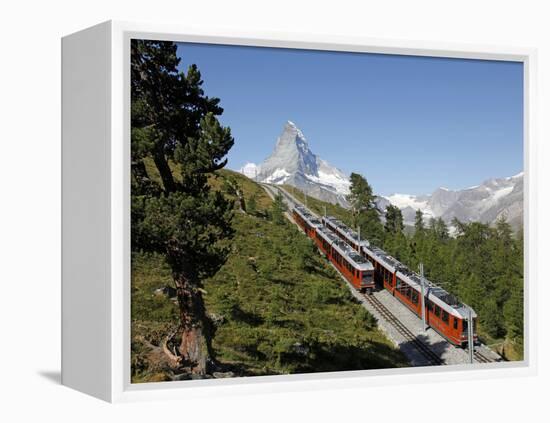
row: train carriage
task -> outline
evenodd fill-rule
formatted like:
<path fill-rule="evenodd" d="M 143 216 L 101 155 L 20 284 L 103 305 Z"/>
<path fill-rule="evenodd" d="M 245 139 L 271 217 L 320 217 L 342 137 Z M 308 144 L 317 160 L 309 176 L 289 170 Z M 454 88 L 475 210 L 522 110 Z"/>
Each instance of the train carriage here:
<path fill-rule="evenodd" d="M 292 214 L 295 221 L 310 238 L 315 242 L 317 246 L 334 265 L 343 276 L 357 289 L 361 291 L 371 292 L 375 288 L 374 275 L 374 269 L 371 263 L 364 259 L 358 252 L 353 250 L 349 245 L 334 235 L 334 233 L 324 228 L 322 222 L 304 207 L 297 206 L 292 209 Z"/>
<path fill-rule="evenodd" d="M 424 279 L 425 311 L 426 323 L 454 345 L 465 346 L 468 341 L 468 322 L 469 316 L 468 307 L 459 302 L 457 298 L 443 289 Z M 404 267 L 400 267 L 396 273 L 396 285 L 394 291 L 394 296 L 420 317 L 422 316 L 421 294 L 422 290 L 421 283 L 422 285 L 421 276 Z M 476 327 L 477 315 L 472 311 L 472 317 L 474 324 L 474 342 L 477 342 Z"/>
<path fill-rule="evenodd" d="M 322 222 L 308 211 L 305 207 L 297 206 L 293 208 L 292 213 L 294 221 L 302 228 L 308 237 L 314 240 L 316 228 L 320 227 L 322 226 Z"/>
<path fill-rule="evenodd" d="M 315 240 L 319 248 L 349 282 L 358 290 L 370 293 L 375 287 L 373 271 L 374 271 L 372 264 L 366 260 L 344 242 L 327 229 L 323 227 L 318 227 L 316 233 Z"/>

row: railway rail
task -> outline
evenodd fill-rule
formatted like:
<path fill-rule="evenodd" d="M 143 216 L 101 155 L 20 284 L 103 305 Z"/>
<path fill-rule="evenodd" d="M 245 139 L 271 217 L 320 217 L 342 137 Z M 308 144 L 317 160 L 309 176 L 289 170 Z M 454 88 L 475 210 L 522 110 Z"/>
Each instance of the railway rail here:
<path fill-rule="evenodd" d="M 474 358 L 480 363 L 490 363 L 495 362 L 497 361 L 493 359 L 486 356 L 478 351 L 477 352 L 474 348 Z"/>
<path fill-rule="evenodd" d="M 417 338 L 414 333 L 409 330 L 392 312 L 373 295 L 364 295 L 364 297 L 381 316 L 390 324 L 409 342 L 426 358 L 431 365 L 441 365 L 446 364 L 442 359 L 425 344 Z"/>

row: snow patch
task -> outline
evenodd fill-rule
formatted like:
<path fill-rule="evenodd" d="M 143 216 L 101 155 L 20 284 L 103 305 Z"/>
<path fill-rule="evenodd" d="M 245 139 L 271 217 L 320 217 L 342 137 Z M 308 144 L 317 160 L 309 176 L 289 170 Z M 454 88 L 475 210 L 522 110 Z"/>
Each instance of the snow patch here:
<path fill-rule="evenodd" d="M 350 188 L 351 183 L 349 179 L 341 177 L 333 173 L 326 173 L 319 170 L 318 173 L 319 176 L 310 175 L 306 174 L 305 177 L 313 182 L 332 187 L 337 193 L 345 195 L 349 194 Z"/>
<path fill-rule="evenodd" d="M 421 210 L 423 214 L 424 219 L 428 219 L 434 217 L 434 213 L 431 209 L 427 200 L 419 200 L 416 196 L 412 195 L 404 194 L 394 194 L 390 196 L 385 197 L 390 203 L 400 209 L 404 209 L 409 207 L 415 210 Z"/>
<path fill-rule="evenodd" d="M 522 171 L 517 174 L 507 178 L 505 179 L 508 180 L 520 178 L 524 176 L 524 172 Z"/>
<path fill-rule="evenodd" d="M 493 192 L 492 196 L 488 198 L 495 202 L 499 199 L 511 193 L 514 187 L 512 186 L 510 187 L 508 187 L 502 188 Z"/>
<path fill-rule="evenodd" d="M 291 175 L 289 172 L 284 169 L 278 168 L 266 178 L 262 181 L 266 183 L 280 184 L 284 184 L 286 181 Z"/>

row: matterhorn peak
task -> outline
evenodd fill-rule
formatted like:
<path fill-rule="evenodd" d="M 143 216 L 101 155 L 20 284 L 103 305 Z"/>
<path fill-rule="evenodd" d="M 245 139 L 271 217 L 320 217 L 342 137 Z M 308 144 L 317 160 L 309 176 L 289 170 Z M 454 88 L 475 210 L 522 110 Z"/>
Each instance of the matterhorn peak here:
<path fill-rule="evenodd" d="M 281 143 L 286 144 L 291 143 L 299 146 L 302 150 L 307 149 L 307 140 L 303 133 L 297 125 L 291 120 L 287 120 L 282 133 L 278 140 L 277 144 Z"/>
<path fill-rule="evenodd" d="M 247 175 L 256 174 L 255 180 L 275 184 L 289 184 L 301 189 L 318 198 L 347 206 L 345 195 L 349 193 L 349 179 L 345 174 L 322 159 L 312 152 L 303 133 L 293 121 L 289 120 L 285 124 L 282 132 L 278 138 L 272 153 L 262 164 L 256 167 L 248 164 L 240 170 Z"/>

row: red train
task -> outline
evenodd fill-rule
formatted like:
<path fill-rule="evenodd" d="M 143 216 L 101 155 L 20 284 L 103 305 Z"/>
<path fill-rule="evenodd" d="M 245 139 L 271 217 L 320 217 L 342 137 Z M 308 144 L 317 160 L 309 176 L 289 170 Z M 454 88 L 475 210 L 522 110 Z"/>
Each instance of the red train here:
<path fill-rule="evenodd" d="M 360 254 L 352 249 L 349 245 L 341 240 L 333 233 L 324 227 L 320 220 L 303 207 L 297 206 L 292 209 L 293 219 L 315 243 L 318 247 L 340 272 L 357 290 L 369 293 L 375 288 L 374 275 L 374 268 L 372 264 Z"/>
<path fill-rule="evenodd" d="M 334 233 L 341 239 L 347 242 L 374 266 L 374 279 L 377 286 L 382 287 L 390 292 L 414 313 L 421 318 L 422 314 L 421 297 L 421 279 L 419 275 L 413 272 L 397 260 L 378 248 L 370 245 L 367 240 L 361 240 L 358 234 L 334 217 L 323 217 L 320 222 Z M 456 297 L 424 278 L 425 302 L 426 310 L 425 314 L 427 324 L 456 346 L 466 346 L 468 341 L 468 315 L 469 309 L 458 301 Z M 472 315 L 474 326 L 474 342 L 477 342 L 476 326 L 477 316 L 472 310 Z"/>

